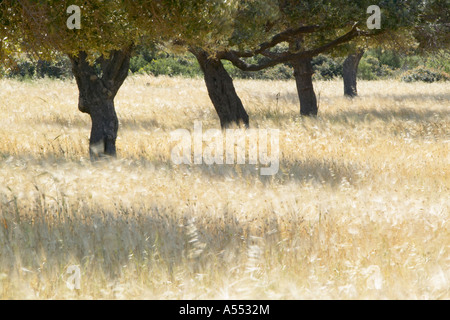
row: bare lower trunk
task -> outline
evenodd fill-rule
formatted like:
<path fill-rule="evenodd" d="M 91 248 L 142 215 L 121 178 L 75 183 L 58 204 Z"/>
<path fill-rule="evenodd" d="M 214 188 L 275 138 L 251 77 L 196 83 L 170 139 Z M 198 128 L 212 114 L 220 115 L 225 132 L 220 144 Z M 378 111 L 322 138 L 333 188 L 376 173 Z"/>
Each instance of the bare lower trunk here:
<path fill-rule="evenodd" d="M 116 155 L 116 142 L 119 125 L 118 119 L 116 114 L 113 100 L 107 97 L 102 97 L 101 101 L 95 97 L 96 101 L 91 100 L 90 104 L 96 107 L 90 113 L 92 124 L 90 139 L 90 157 L 94 160 L 105 155 L 115 157 Z"/>
<path fill-rule="evenodd" d="M 294 75 L 296 82 L 298 94 L 300 102 L 300 114 L 303 116 L 316 116 L 318 113 L 318 108 L 317 99 L 314 90 L 313 84 L 312 77 L 314 73 L 311 62 L 311 58 L 305 58 L 292 62 L 294 70 Z"/>
<path fill-rule="evenodd" d="M 108 59 L 101 57 L 94 63 L 101 68 L 100 75 L 98 70 L 87 62 L 87 54 L 79 51 L 78 56 L 70 56 L 72 64 L 72 68 L 79 90 L 79 110 L 90 115 L 92 121 L 92 125 L 90 137 L 90 151 L 91 161 L 106 156 L 116 157 L 116 142 L 119 124 L 114 104 L 114 99 L 119 89 L 127 77 L 131 55 L 132 47 L 111 52 Z"/>
<path fill-rule="evenodd" d="M 346 96 L 352 98 L 358 96 L 357 85 L 357 77 L 358 67 L 361 60 L 364 54 L 364 50 L 360 50 L 355 53 L 348 56 L 344 62 L 343 67 L 344 94 Z"/>
<path fill-rule="evenodd" d="M 249 116 L 245 110 L 241 100 L 237 94 L 234 87 L 233 81 L 224 67 L 220 59 L 210 57 L 208 53 L 200 49 L 191 49 L 191 51 L 196 57 L 204 74 L 204 77 L 208 92 L 210 98 L 219 117 L 222 129 L 226 128 L 232 125 L 232 124 L 249 126 Z"/>

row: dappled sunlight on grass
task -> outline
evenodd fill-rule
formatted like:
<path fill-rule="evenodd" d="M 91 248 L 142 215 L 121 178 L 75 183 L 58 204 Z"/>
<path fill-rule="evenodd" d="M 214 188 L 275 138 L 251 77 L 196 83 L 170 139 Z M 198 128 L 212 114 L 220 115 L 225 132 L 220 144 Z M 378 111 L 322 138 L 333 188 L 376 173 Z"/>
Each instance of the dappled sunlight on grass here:
<path fill-rule="evenodd" d="M 75 82 L 40 80 L 32 83 L 0 80 L 0 298 L 76 298 L 234 299 L 324 299 L 384 298 L 450 299 L 450 237 L 449 226 L 450 162 L 449 144 L 450 120 L 448 83 L 408 84 L 390 81 L 359 82 L 360 97 L 353 100 L 344 99 L 341 81 L 315 82 L 316 90 L 320 95 L 320 115 L 315 119 L 300 118 L 294 81 L 236 81 L 236 88 L 250 116 L 252 128 L 280 128 L 280 170 L 275 176 L 262 177 L 255 165 L 174 165 L 171 161 L 171 131 L 182 128 L 192 131 L 196 120 L 201 120 L 204 130 L 219 127 L 219 122 L 207 94 L 203 80 L 140 76 L 128 78 L 115 101 L 121 125 L 118 142 L 119 159 L 91 164 L 88 158 L 89 117 L 78 111 Z M 67 269 L 71 264 L 81 267 L 81 290 L 71 290 L 66 287 Z"/>

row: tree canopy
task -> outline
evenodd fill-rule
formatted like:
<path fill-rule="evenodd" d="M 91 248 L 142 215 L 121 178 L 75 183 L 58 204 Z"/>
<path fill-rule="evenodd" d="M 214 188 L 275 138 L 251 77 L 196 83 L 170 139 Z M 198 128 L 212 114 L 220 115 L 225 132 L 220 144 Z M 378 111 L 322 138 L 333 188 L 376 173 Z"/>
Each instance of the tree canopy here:
<path fill-rule="evenodd" d="M 376 4 L 381 8 L 382 22 L 380 30 L 369 30 L 366 25 L 368 17 L 367 9 L 374 1 L 312 0 L 299 1 L 291 0 L 113 0 L 108 1 L 96 0 L 89 1 L 77 0 L 1 0 L 0 5 L 0 29 L 3 58 L 21 51 L 29 52 L 48 59 L 56 52 L 71 54 L 83 51 L 93 58 L 130 44 L 143 44 L 155 41 L 199 47 L 212 53 L 227 52 L 222 57 L 230 60 L 242 69 L 253 70 L 269 67 L 275 64 L 298 58 L 295 54 L 300 50 L 287 46 L 280 49 L 280 44 L 301 39 L 301 55 L 315 55 L 337 47 L 345 52 L 351 47 L 344 45 L 353 40 L 366 47 L 372 43 L 402 42 L 411 44 L 411 34 L 425 48 L 448 45 L 449 16 L 445 0 L 381 0 Z M 82 28 L 78 29 L 67 29 L 68 9 L 73 4 L 81 9 Z M 264 53 L 268 61 L 260 66 L 246 66 L 240 59 Z M 278 48 L 269 54 L 272 48 Z"/>
<path fill-rule="evenodd" d="M 33 54 L 43 59 L 51 59 L 56 52 L 72 55 L 76 55 L 80 52 L 85 52 L 93 59 L 114 50 L 130 44 L 138 39 L 139 33 L 133 21 L 120 0 L 105 1 L 97 0 L 88 1 L 76 0 L 67 1 L 5 0 L 2 3 L 2 23 L 4 36 L 9 43 L 14 43 L 18 53 L 22 51 Z M 74 5 L 80 8 L 81 29 L 71 29 L 66 25 L 70 15 L 67 9 Z"/>

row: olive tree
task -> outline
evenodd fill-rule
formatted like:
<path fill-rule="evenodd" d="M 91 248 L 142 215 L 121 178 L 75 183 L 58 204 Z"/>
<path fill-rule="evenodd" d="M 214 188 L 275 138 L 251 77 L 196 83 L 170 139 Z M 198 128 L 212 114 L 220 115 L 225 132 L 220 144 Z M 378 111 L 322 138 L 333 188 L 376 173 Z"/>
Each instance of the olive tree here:
<path fill-rule="evenodd" d="M 90 137 L 90 154 L 93 159 L 105 155 L 116 156 L 116 141 L 118 130 L 118 120 L 114 105 L 114 98 L 128 74 L 129 64 L 134 45 L 139 39 L 139 33 L 130 19 L 121 0 L 106 1 L 96 0 L 87 1 L 77 0 L 66 1 L 6 0 L 1 3 L 1 21 L 3 37 L 14 50 L 9 50 L 8 54 L 11 58 L 23 52 L 34 55 L 42 59 L 50 60 L 57 54 L 66 54 L 71 60 L 73 73 L 79 90 L 79 110 L 90 115 L 92 122 L 92 127 Z"/>
<path fill-rule="evenodd" d="M 379 1 L 380 14 L 378 20 L 379 27 L 373 28 L 369 22 L 372 17 L 368 12 L 368 8 L 372 7 L 373 0 L 353 1 L 335 0 L 331 1 L 319 0 L 304 1 L 286 0 L 273 0 L 278 6 L 279 14 L 281 18 L 272 25 L 269 33 L 262 29 L 259 31 L 267 35 L 267 41 L 263 42 L 249 50 L 238 50 L 232 49 L 222 52 L 220 58 L 229 60 L 237 67 L 245 71 L 258 71 L 282 63 L 288 62 L 293 66 L 300 103 L 300 115 L 311 116 L 317 115 L 318 111 L 317 101 L 313 86 L 312 78 L 313 72 L 311 61 L 313 57 L 321 53 L 339 50 L 341 54 L 350 52 L 356 48 L 365 48 L 377 45 L 384 42 L 394 43 L 394 40 L 402 39 L 404 34 L 409 35 L 418 18 L 421 8 L 422 0 L 383 0 Z M 248 64 L 245 59 L 257 55 L 261 55 L 265 57 L 259 64 Z M 356 66 L 356 59 L 352 64 Z"/>
<path fill-rule="evenodd" d="M 195 56 L 204 75 L 205 82 L 210 99 L 219 117 L 221 127 L 225 128 L 233 124 L 249 126 L 249 118 L 240 99 L 237 94 L 232 79 L 226 70 L 217 52 L 225 50 L 230 46 L 230 40 L 235 32 L 235 22 L 241 14 L 243 7 L 251 3 L 254 5 L 259 2 L 244 0 L 194 0 L 156 1 L 143 1 L 126 0 L 128 6 L 143 29 L 149 30 L 154 28 L 154 24 L 147 17 L 152 16 L 161 17 L 161 25 L 163 30 L 159 32 L 160 36 L 158 40 L 169 48 L 189 52 Z"/>

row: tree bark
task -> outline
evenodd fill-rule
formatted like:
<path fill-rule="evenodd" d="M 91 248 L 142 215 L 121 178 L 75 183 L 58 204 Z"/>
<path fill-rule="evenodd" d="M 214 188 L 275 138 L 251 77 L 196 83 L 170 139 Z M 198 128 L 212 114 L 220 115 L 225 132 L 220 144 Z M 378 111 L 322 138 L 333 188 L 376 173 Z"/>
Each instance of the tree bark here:
<path fill-rule="evenodd" d="M 298 94 L 300 102 L 300 114 L 303 116 L 317 116 L 318 112 L 318 107 L 317 100 L 313 85 L 312 77 L 314 73 L 311 62 L 312 58 L 304 58 L 292 62 L 294 70 L 294 75 L 296 82 Z"/>
<path fill-rule="evenodd" d="M 349 55 L 344 62 L 343 67 L 344 94 L 346 96 L 352 98 L 358 96 L 357 87 L 357 77 L 358 67 L 361 60 L 364 54 L 364 50 L 358 50 L 357 52 Z"/>
<path fill-rule="evenodd" d="M 95 65 L 90 65 L 87 60 L 87 54 L 79 51 L 78 56 L 69 56 L 72 63 L 72 70 L 76 80 L 79 90 L 79 110 L 90 115 L 92 121 L 92 125 L 89 144 L 91 161 L 107 156 L 116 157 L 116 142 L 119 124 L 114 104 L 114 99 L 118 91 L 125 80 L 128 74 L 132 49 L 131 46 L 120 50 L 116 50 L 111 52 L 108 58 L 102 57 L 96 60 Z"/>
<path fill-rule="evenodd" d="M 233 124 L 249 126 L 249 116 L 245 110 L 241 100 L 237 94 L 232 79 L 224 67 L 220 59 L 211 57 L 207 52 L 201 49 L 195 49 L 191 48 L 190 50 L 196 57 L 204 74 L 204 77 L 208 92 L 210 98 L 219 117 L 222 129 L 229 127 Z"/>

